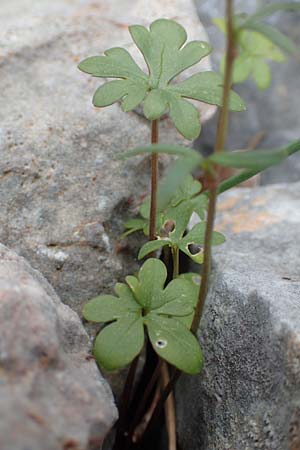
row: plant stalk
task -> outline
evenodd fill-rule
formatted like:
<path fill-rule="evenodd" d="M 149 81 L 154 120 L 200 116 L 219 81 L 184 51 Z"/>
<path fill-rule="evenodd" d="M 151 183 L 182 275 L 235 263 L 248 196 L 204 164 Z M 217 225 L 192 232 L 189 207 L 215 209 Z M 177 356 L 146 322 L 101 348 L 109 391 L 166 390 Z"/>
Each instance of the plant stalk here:
<path fill-rule="evenodd" d="M 178 277 L 179 273 L 179 250 L 176 246 L 176 248 L 172 248 L 172 252 L 173 268 L 173 279 L 175 279 Z"/>
<path fill-rule="evenodd" d="M 216 204 L 218 189 L 218 170 L 210 172 L 206 171 L 205 175 L 208 188 L 208 193 L 209 199 L 206 230 L 205 232 L 204 253 L 204 258 L 203 262 L 199 295 L 191 330 L 196 335 L 203 312 L 205 302 L 208 290 L 211 268 L 212 251 L 211 247 L 216 209 Z M 225 71 L 222 107 L 219 115 L 215 147 L 215 152 L 219 152 L 223 151 L 225 145 L 228 129 L 229 104 L 232 73 L 232 69 L 235 56 L 234 27 L 233 29 L 233 0 L 226 0 L 227 36 Z"/>
<path fill-rule="evenodd" d="M 164 405 L 165 411 L 165 415 L 166 425 L 168 437 L 168 450 L 177 450 L 176 427 L 176 415 L 175 398 L 173 390 L 172 390 L 166 400 Z M 161 368 L 161 373 L 162 389 L 165 389 L 170 381 L 170 377 L 168 364 L 163 360 Z"/>
<path fill-rule="evenodd" d="M 115 441 L 114 445 L 113 450 L 118 450 L 122 448 L 122 443 L 127 424 L 129 405 L 135 378 L 136 371 L 139 359 L 139 354 L 132 362 L 130 366 L 129 371 L 125 383 L 120 403 L 119 412 L 119 420 L 117 424 L 117 428 Z"/>
<path fill-rule="evenodd" d="M 160 376 L 162 360 L 159 360 L 150 380 L 145 390 L 142 398 L 136 411 L 132 421 L 131 422 L 130 427 L 128 431 L 128 442 L 132 441 L 132 438 L 135 430 L 139 425 L 142 419 L 142 416 L 144 412 L 151 393 L 152 392 L 159 377 Z"/>
<path fill-rule="evenodd" d="M 156 240 L 156 221 L 157 199 L 158 173 L 158 153 L 151 153 L 151 187 L 150 210 L 150 221 L 149 240 Z M 155 144 L 158 143 L 158 120 L 153 120 L 151 127 L 151 144 Z"/>
<path fill-rule="evenodd" d="M 209 201 L 207 223 L 204 248 L 204 259 L 202 277 L 198 301 L 191 330 L 196 333 L 199 325 L 208 289 L 209 278 L 211 266 L 211 245 L 215 214 L 218 185 L 218 176 L 212 175 L 216 171 L 206 171 L 208 189 Z M 218 123 L 215 151 L 222 151 L 226 140 L 228 124 L 228 112 L 232 67 L 235 55 L 233 21 L 233 0 L 226 0 L 227 32 L 227 43 L 226 60 L 225 77 L 223 93 L 223 106 L 220 112 Z M 162 392 L 160 399 L 153 413 L 150 421 L 144 435 L 144 440 L 150 434 L 165 402 L 171 393 L 176 382 L 180 376 L 181 372 L 176 369 L 169 382 Z M 174 262 L 174 266 L 178 265 Z"/>

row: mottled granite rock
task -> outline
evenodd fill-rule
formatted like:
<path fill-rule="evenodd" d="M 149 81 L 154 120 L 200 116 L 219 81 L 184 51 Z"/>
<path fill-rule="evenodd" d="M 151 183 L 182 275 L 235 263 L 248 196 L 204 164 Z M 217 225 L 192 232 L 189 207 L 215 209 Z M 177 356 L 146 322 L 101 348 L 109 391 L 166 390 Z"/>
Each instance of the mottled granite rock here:
<path fill-rule="evenodd" d="M 100 374 L 95 362 L 90 356 L 90 342 L 77 314 L 61 302 L 47 281 L 23 259 L 0 244 L 0 439 L 0 450 L 98 450 L 105 436 L 117 418 L 117 412 L 109 387 Z"/>
<path fill-rule="evenodd" d="M 122 230 L 122 222 L 130 216 L 128 209 L 133 194 L 135 199 L 148 190 L 149 180 L 149 159 L 135 158 L 126 162 L 114 160 L 115 155 L 126 149 L 149 142 L 150 136 L 149 124 L 136 113 L 123 114 L 118 105 L 98 110 L 92 106 L 92 95 L 101 80 L 90 77 L 76 69 L 80 60 L 114 46 L 123 46 L 133 49 L 127 26 L 134 23 L 148 24 L 158 17 L 175 18 L 187 28 L 190 39 L 207 39 L 206 35 L 197 17 L 192 0 L 161 1 L 131 0 L 72 0 L 48 0 L 41 2 L 37 0 L 1 0 L 0 31 L 1 50 L 0 57 L 1 76 L 0 141 L 0 240 L 23 256 L 48 279 L 63 301 L 80 313 L 83 301 L 101 292 L 109 291 L 116 281 L 137 268 L 136 251 L 116 253 L 115 248 Z M 182 140 L 169 121 L 165 119 L 160 132 L 162 142 L 178 142 Z M 214 111 L 214 107 L 202 107 L 202 118 L 207 119 Z M 200 65 L 204 70 L 211 67 L 207 57 Z"/>
<path fill-rule="evenodd" d="M 177 390 L 178 402 L 178 431 L 181 448 L 192 450 L 298 450 L 300 446 L 300 223 L 300 183 L 286 185 L 277 185 L 253 189 L 237 189 L 220 197 L 217 229 L 227 234 L 227 242 L 215 252 L 215 267 L 212 284 L 200 330 L 200 336 L 205 356 L 205 368 L 202 374 L 196 377 L 182 377 Z"/>

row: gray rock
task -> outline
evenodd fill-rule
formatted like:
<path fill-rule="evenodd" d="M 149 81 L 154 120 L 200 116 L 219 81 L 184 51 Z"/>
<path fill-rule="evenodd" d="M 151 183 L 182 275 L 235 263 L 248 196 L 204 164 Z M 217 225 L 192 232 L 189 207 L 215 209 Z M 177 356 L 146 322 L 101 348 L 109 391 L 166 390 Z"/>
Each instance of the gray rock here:
<path fill-rule="evenodd" d="M 275 185 L 262 188 L 234 190 L 220 197 L 219 208 L 219 217 L 216 228 L 227 234 L 227 242 L 215 252 L 215 268 L 211 287 L 199 333 L 205 356 L 205 367 L 203 373 L 196 377 L 182 377 L 177 389 L 178 405 L 178 431 L 181 448 L 192 450 L 297 450 L 300 445 L 300 237 L 300 183 L 288 185 Z"/>
<path fill-rule="evenodd" d="M 136 113 L 124 114 L 117 105 L 99 110 L 92 106 L 92 95 L 101 82 L 77 70 L 78 61 L 88 56 L 101 53 L 108 48 L 115 46 L 132 47 L 127 26 L 133 23 L 149 23 L 160 16 L 175 18 L 188 29 L 190 39 L 206 39 L 206 35 L 198 20 L 192 0 L 178 0 L 169 2 L 138 0 L 107 1 L 81 0 L 49 0 L 42 2 L 35 0 L 26 0 L 21 4 L 16 0 L 2 0 L 1 5 L 0 31 L 1 51 L 0 171 L 0 240 L 23 256 L 48 279 L 63 301 L 80 313 L 83 301 L 104 291 L 109 291 L 116 281 L 137 268 L 135 248 L 116 248 L 122 229 L 122 222 L 131 216 L 132 195 L 137 199 L 149 189 L 149 159 L 135 158 L 125 162 L 113 159 L 118 153 L 138 145 L 149 143 L 150 135 L 149 124 Z M 161 141 L 181 142 L 181 138 L 166 119 L 161 127 Z M 202 107 L 202 118 L 207 119 L 214 111 L 214 107 Z M 210 63 L 207 57 L 200 67 L 209 69 Z M 161 158 L 162 170 L 165 158 Z"/>
<path fill-rule="evenodd" d="M 283 64 L 272 63 L 271 67 L 272 73 L 272 83 L 269 89 L 260 92 L 251 81 L 235 86 L 235 90 L 239 93 L 246 102 L 247 108 L 246 112 L 230 114 L 230 128 L 228 140 L 228 149 L 244 149 L 257 133 L 264 132 L 264 137 L 257 148 L 278 148 L 300 137 L 300 106 L 298 101 L 300 94 L 300 86 L 297 74 L 300 74 L 300 56 L 288 57 Z M 208 33 L 210 42 L 214 48 L 212 59 L 214 69 L 218 71 L 219 63 L 224 46 L 224 36 L 212 23 L 212 19 L 218 17 L 224 17 L 224 2 L 216 0 L 197 0 L 196 2 L 200 19 Z M 300 155 L 296 155 L 292 159 L 288 159 L 281 167 L 274 167 L 262 173 L 261 184 L 267 184 L 285 182 L 295 182 L 299 180 L 300 172 Z M 283 12 L 272 15 L 267 21 L 289 36 L 299 49 L 300 35 L 299 21 L 300 17 L 300 12 Z M 205 152 L 210 152 L 214 145 L 216 124 L 216 117 L 204 126 L 198 146 Z M 235 6 L 236 12 L 242 12 L 253 13 L 257 8 L 273 1 L 258 0 L 235 0 Z"/>
<path fill-rule="evenodd" d="M 0 381 L 0 450 L 98 450 L 105 436 L 117 418 L 117 412 L 110 389 L 100 374 L 95 362 L 90 356 L 90 342 L 77 314 L 61 302 L 47 281 L 23 259 L 2 245 L 0 245 Z"/>

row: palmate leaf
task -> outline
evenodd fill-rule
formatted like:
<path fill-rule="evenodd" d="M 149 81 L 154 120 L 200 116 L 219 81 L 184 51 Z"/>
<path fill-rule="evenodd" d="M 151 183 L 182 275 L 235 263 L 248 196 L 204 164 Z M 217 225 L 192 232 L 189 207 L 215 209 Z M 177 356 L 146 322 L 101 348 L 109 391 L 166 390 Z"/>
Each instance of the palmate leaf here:
<path fill-rule="evenodd" d="M 130 111 L 144 101 L 144 116 L 150 120 L 159 119 L 163 114 L 168 113 L 178 131 L 188 139 L 195 139 L 200 134 L 200 121 L 198 109 L 184 98 L 189 98 L 212 104 L 221 105 L 222 99 L 222 80 L 211 72 L 206 75 L 202 73 L 197 79 L 191 78 L 189 82 L 180 89 L 181 83 L 173 85 L 173 79 L 183 71 L 197 63 L 211 52 L 211 48 L 206 42 L 198 41 L 192 41 L 185 45 L 187 38 L 184 28 L 174 21 L 165 19 L 158 19 L 151 24 L 149 30 L 142 26 L 136 25 L 129 27 L 130 34 L 143 55 L 148 67 L 149 74 L 145 74 L 134 61 L 129 53 L 124 49 L 118 47 L 107 50 L 103 56 L 93 56 L 82 61 L 79 65 L 79 69 L 96 77 L 109 78 L 119 78 L 120 80 L 111 81 L 101 86 L 95 93 L 93 99 L 94 105 L 98 107 L 108 106 L 120 100 L 123 111 Z M 244 104 L 237 94 L 231 93 L 230 108 L 239 111 L 244 109 Z"/>
<path fill-rule="evenodd" d="M 149 259 L 143 265 L 137 277 L 131 276 L 126 277 L 127 284 L 117 283 L 115 287 L 115 291 L 118 297 L 107 295 L 97 297 L 86 304 L 83 311 L 84 317 L 88 320 L 94 322 L 113 322 L 102 329 L 95 340 L 94 347 L 94 354 L 99 364 L 106 370 L 111 371 L 123 367 L 133 360 L 141 350 L 144 344 L 144 324 L 148 329 L 148 325 L 151 321 L 150 329 L 157 325 L 161 331 L 165 319 L 170 320 L 170 329 L 167 335 L 170 348 L 162 357 L 177 367 L 190 373 L 198 371 L 201 367 L 199 360 L 201 353 L 199 346 L 195 345 L 196 339 L 189 330 L 191 320 L 197 300 L 198 290 L 195 283 L 188 278 L 179 278 L 172 281 L 165 287 L 167 272 L 165 265 L 159 259 Z M 181 352 L 185 346 L 189 352 L 181 363 Z M 177 334 L 176 340 L 172 343 L 172 337 Z M 176 349 L 179 342 L 180 346 L 176 355 Z M 186 344 L 180 341 L 186 339 Z"/>

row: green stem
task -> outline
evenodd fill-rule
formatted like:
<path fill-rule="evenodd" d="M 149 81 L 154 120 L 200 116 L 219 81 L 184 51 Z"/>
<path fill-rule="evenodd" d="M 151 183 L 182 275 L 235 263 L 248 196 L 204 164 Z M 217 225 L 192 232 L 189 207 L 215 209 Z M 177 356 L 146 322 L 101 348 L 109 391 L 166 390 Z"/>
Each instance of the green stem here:
<path fill-rule="evenodd" d="M 126 416 L 129 409 L 129 404 L 135 376 L 139 355 L 131 363 L 128 375 L 125 384 L 122 396 L 120 411 L 120 417 L 117 430 L 115 442 L 113 450 L 118 450 L 121 444 L 123 438 L 126 425 Z M 154 152 L 151 156 L 151 196 L 150 219 L 150 223 L 149 240 L 156 240 L 156 222 L 157 194 L 158 172 L 158 154 Z M 158 120 L 153 120 L 151 128 L 151 143 L 153 144 L 158 142 Z"/>
<path fill-rule="evenodd" d="M 232 188 L 254 176 L 263 171 L 261 170 L 246 170 L 244 171 L 227 179 L 226 179 L 219 184 L 218 190 L 218 194 L 220 194 Z M 298 140 L 297 140 L 288 145 L 285 149 L 288 157 L 300 150 L 300 141 Z"/>
<path fill-rule="evenodd" d="M 150 221 L 149 240 L 156 240 L 156 221 L 157 199 L 158 172 L 158 153 L 151 153 L 151 187 L 150 210 Z M 158 143 L 158 120 L 153 120 L 151 127 L 151 144 L 155 144 Z"/>
<path fill-rule="evenodd" d="M 208 206 L 207 223 L 205 232 L 204 253 L 204 258 L 203 262 L 199 295 L 194 317 L 191 328 L 191 331 L 196 334 L 200 323 L 208 290 L 211 269 L 212 239 L 216 209 L 216 204 L 218 188 L 218 176 L 212 175 L 212 172 L 206 172 L 205 175 L 207 179 L 209 202 Z M 225 145 L 228 129 L 229 102 L 232 74 L 232 70 L 235 54 L 233 19 L 233 0 L 226 0 L 227 35 L 226 57 L 222 107 L 219 116 L 215 147 L 215 152 L 223 151 Z"/>

